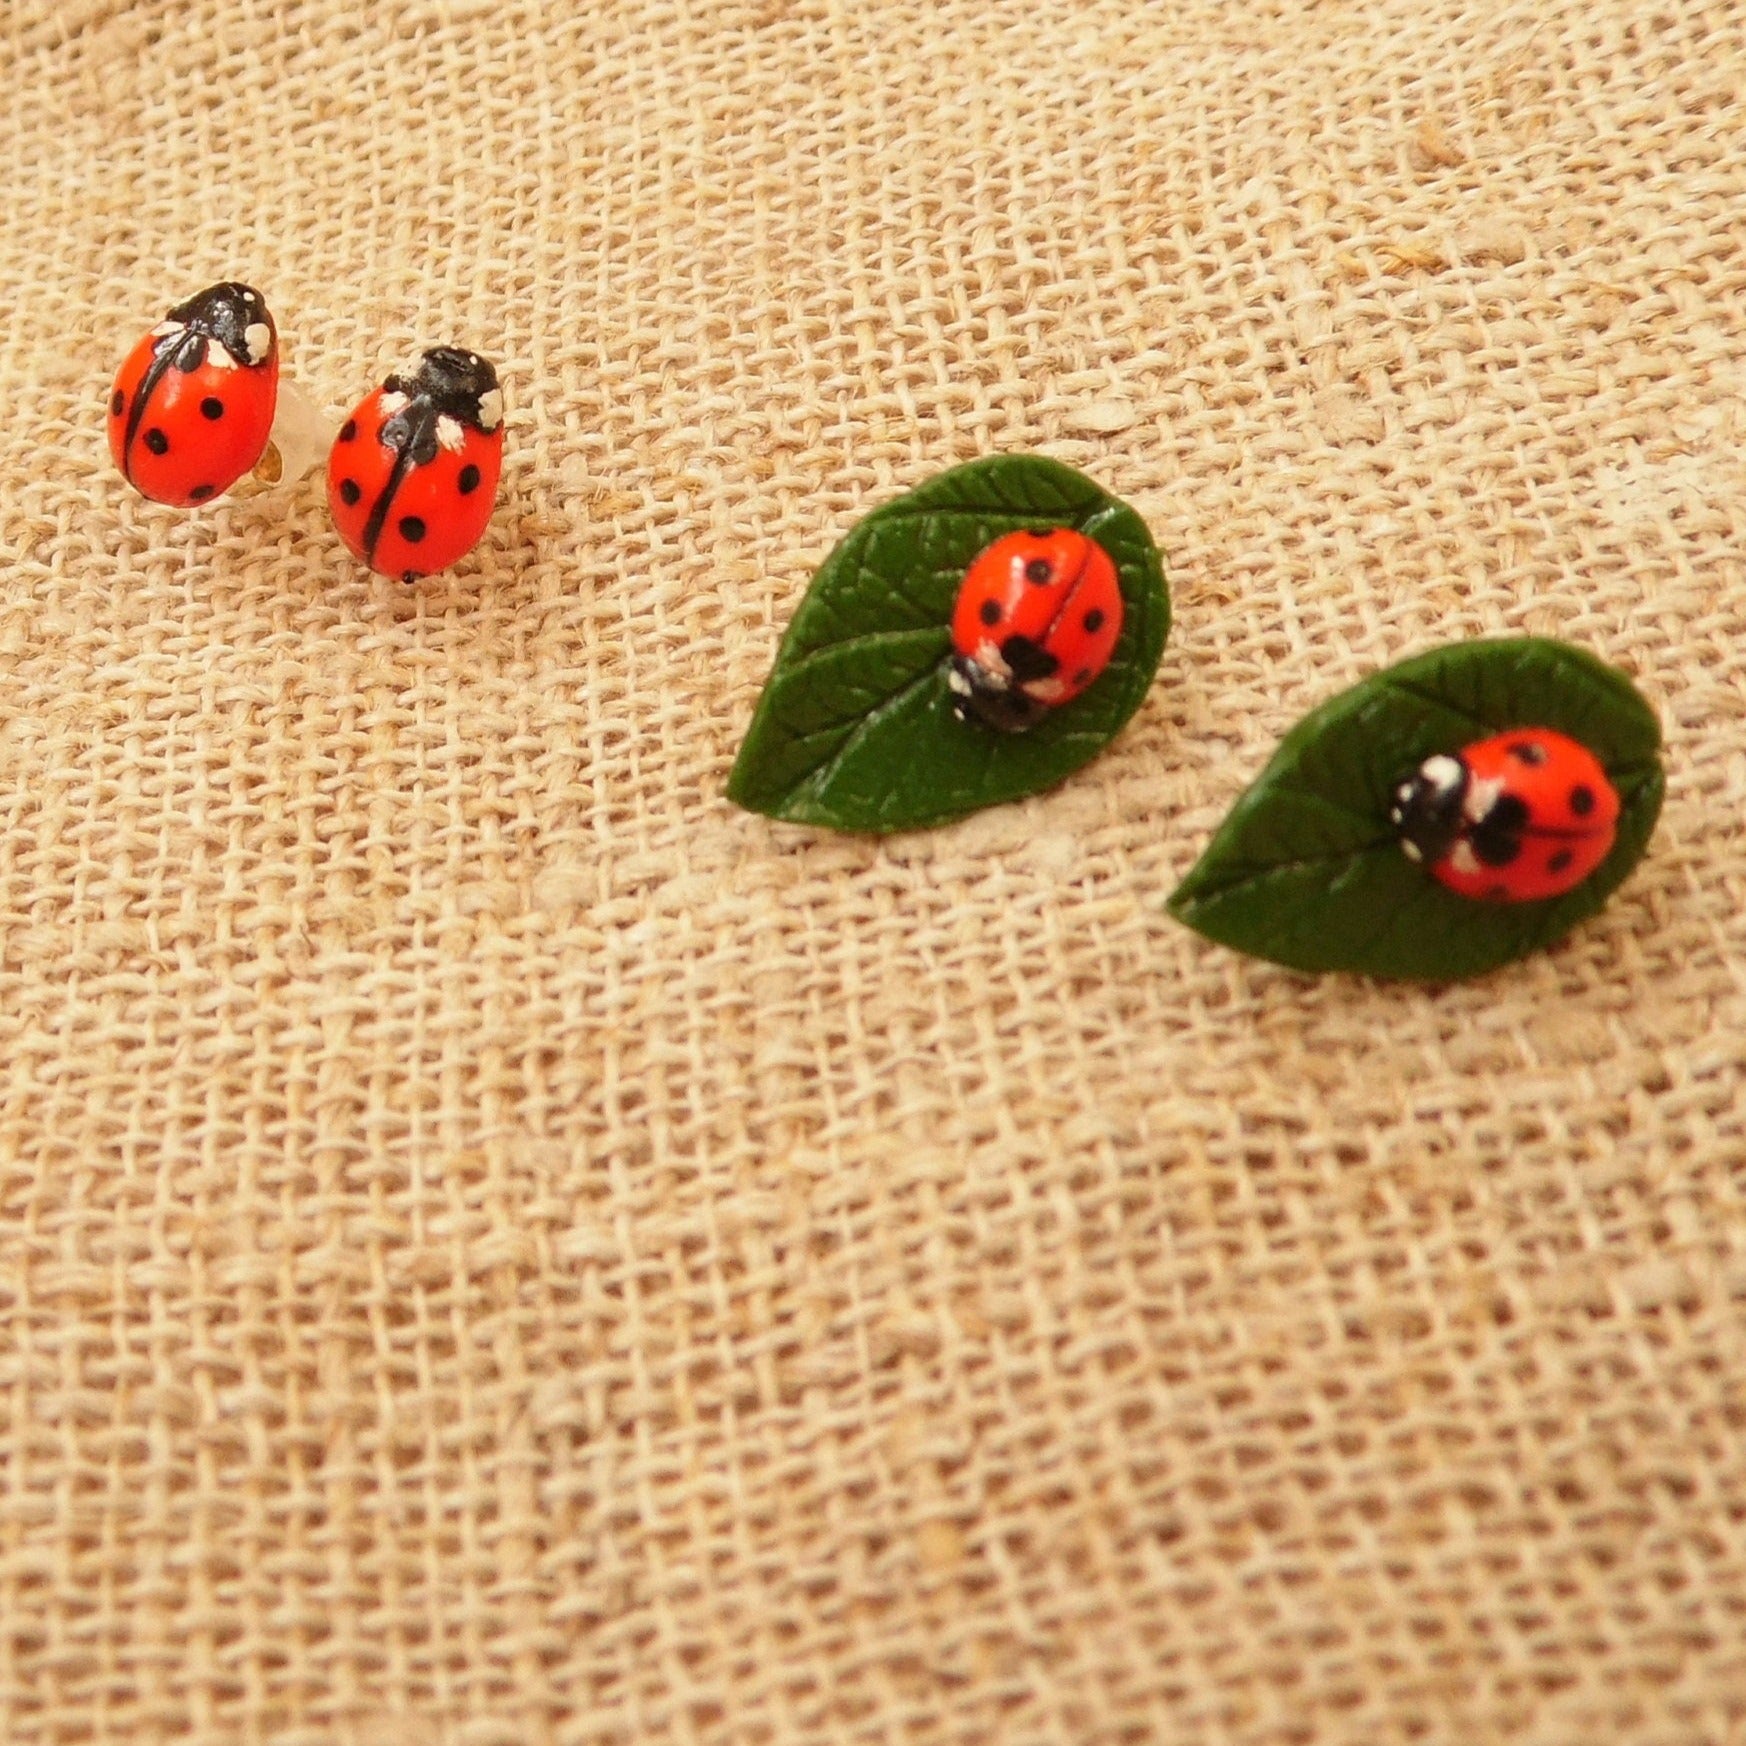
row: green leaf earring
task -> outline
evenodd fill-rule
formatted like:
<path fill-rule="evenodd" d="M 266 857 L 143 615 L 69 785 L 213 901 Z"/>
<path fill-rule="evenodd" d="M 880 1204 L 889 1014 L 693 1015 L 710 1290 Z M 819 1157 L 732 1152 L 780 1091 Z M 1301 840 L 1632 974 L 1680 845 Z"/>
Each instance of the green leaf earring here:
<path fill-rule="evenodd" d="M 789 822 L 876 834 L 937 824 L 1050 787 L 1091 758 L 1133 716 L 1154 677 L 1169 627 L 1170 610 L 1160 557 L 1139 515 L 1073 469 L 1042 456 L 990 457 L 952 469 L 864 518 L 823 563 L 791 623 L 729 779 L 727 796 L 742 807 Z"/>
<path fill-rule="evenodd" d="M 1312 712 L 1290 733 L 1168 902 L 1174 916 L 1212 940 L 1299 970 L 1359 972 L 1383 977 L 1444 980 L 1475 976 L 1549 945 L 1599 910 L 1641 857 L 1660 811 L 1663 787 L 1657 719 L 1627 679 L 1579 649 L 1550 640 L 1523 638 L 1466 643 L 1432 651 L 1381 672 Z"/>

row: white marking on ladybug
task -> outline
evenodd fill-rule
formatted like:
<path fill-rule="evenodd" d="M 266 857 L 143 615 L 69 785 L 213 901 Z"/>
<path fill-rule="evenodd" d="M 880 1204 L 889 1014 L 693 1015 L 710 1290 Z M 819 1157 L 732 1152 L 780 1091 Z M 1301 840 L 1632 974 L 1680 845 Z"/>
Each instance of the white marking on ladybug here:
<path fill-rule="evenodd" d="M 151 330 L 151 337 L 156 338 L 166 337 L 183 331 L 185 324 L 177 320 L 166 320 L 161 322 Z"/>
<path fill-rule="evenodd" d="M 990 689 L 1001 691 L 1008 689 L 1012 680 L 1012 672 L 996 644 L 985 638 L 977 647 L 974 658 L 977 665 L 982 669 L 986 683 Z"/>
<path fill-rule="evenodd" d="M 437 421 L 436 430 L 437 439 L 440 446 L 451 453 L 458 452 L 464 447 L 465 435 L 460 423 L 447 415 L 440 415 Z"/>
<path fill-rule="evenodd" d="M 404 392 L 391 392 L 383 395 L 380 404 L 380 410 L 391 418 L 408 406 L 409 398 Z"/>
<path fill-rule="evenodd" d="M 273 336 L 271 328 L 266 323 L 256 322 L 248 325 L 244 331 L 243 338 L 248 354 L 248 360 L 251 365 L 259 364 L 266 358 L 271 349 Z"/>
<path fill-rule="evenodd" d="M 1025 683 L 1020 688 L 1034 700 L 1047 704 L 1052 704 L 1064 695 L 1067 688 L 1065 682 L 1057 678 L 1046 678 Z"/>
<path fill-rule="evenodd" d="M 482 430 L 489 433 L 495 430 L 502 421 L 503 411 L 503 401 L 500 389 L 491 389 L 479 397 L 478 408 L 479 423 Z"/>
<path fill-rule="evenodd" d="M 1464 839 L 1459 839 L 1452 848 L 1449 859 L 1454 870 L 1465 875 L 1474 875 L 1480 871 L 1480 863 L 1470 843 Z"/>
<path fill-rule="evenodd" d="M 1423 762 L 1419 773 L 1440 794 L 1448 793 L 1460 785 L 1464 767 L 1458 759 L 1447 755 L 1435 755 Z M 1410 785 L 1403 785 L 1403 799 L 1410 791 Z"/>
<path fill-rule="evenodd" d="M 1412 861 L 1416 863 L 1421 863 L 1423 859 L 1423 852 L 1417 844 L 1409 840 L 1403 840 L 1401 846 L 1404 854 Z M 1400 816 L 1397 811 L 1395 816 L 1397 823 Z"/>
<path fill-rule="evenodd" d="M 205 362 L 213 368 L 221 370 L 230 370 L 237 367 L 237 361 L 223 344 L 209 341 L 205 347 Z"/>
<path fill-rule="evenodd" d="M 1490 812 L 1502 793 L 1501 780 L 1474 781 L 1464 801 L 1463 809 L 1464 817 L 1475 823 L 1482 821 Z"/>
<path fill-rule="evenodd" d="M 961 696 L 970 696 L 974 689 L 968 677 L 957 666 L 949 670 L 947 682 L 949 690 Z"/>

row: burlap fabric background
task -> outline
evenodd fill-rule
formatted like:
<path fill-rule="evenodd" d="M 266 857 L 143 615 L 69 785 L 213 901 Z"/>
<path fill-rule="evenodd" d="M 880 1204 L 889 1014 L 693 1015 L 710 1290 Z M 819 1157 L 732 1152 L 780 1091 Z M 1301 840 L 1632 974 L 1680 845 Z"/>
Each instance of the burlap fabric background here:
<path fill-rule="evenodd" d="M 1746 660 L 1746 115 L 1746 14 L 1729 0 L 1386 0 L 1377 4 L 780 0 L 11 2 L 6 11 L 0 237 L 0 1740 L 377 1746 L 1509 1742 L 1694 1746 L 1746 1734 Z M 1299 979 L 1205 945 L 1163 917 L 1161 901 L 1288 724 L 1339 686 L 1435 641 L 1511 629 L 1569 636 L 1630 670 L 1666 716 L 1671 796 L 1650 858 L 1605 914 L 1551 956 L 1449 991 Z M 1054 453 L 1136 503 L 1170 557 L 1179 620 L 1150 702 L 1100 761 L 1049 797 L 883 845 L 775 827 L 722 802 L 724 773 L 810 569 L 861 512 L 945 465 L 1002 447 Z M 336 412 L 425 342 L 464 340 L 502 359 L 512 411 L 506 492 L 487 543 L 455 573 L 409 589 L 361 574 L 328 528 L 319 479 L 184 515 L 143 504 L 108 469 L 101 406 L 119 353 L 174 297 L 230 273 L 268 290 L 298 380 Z"/>

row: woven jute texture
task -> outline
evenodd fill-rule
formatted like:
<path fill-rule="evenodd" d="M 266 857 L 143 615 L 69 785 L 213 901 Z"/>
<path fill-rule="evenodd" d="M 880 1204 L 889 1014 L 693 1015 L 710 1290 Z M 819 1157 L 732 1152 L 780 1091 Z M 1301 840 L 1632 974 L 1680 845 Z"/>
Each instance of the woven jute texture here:
<path fill-rule="evenodd" d="M 5 0 L 0 139 L 0 1741 L 286 1746 L 1359 1746 L 1364 1743 L 1707 1746 L 1746 1738 L 1746 17 L 1737 0 L 1062 0 L 254 0 Z M 1649 857 L 1607 911 L 1551 954 L 1456 989 L 1303 979 L 1207 945 L 1165 917 L 1162 900 L 1297 716 L 1376 667 L 1447 640 L 1511 631 L 1566 636 L 1629 671 L 1665 717 L 1670 799 Z M 1169 558 L 1179 621 L 1149 701 L 1104 755 L 1052 795 L 880 843 L 776 826 L 722 800 L 730 760 L 811 569 L 861 514 L 947 465 L 1000 449 L 1057 455 L 1137 506 Z M 504 499 L 476 555 L 413 588 L 365 575 L 330 529 L 319 475 L 182 514 L 143 503 L 109 468 L 102 410 L 115 361 L 173 300 L 230 275 L 268 292 L 295 378 L 336 414 L 425 344 L 465 342 L 499 359 L 511 408 Z"/>

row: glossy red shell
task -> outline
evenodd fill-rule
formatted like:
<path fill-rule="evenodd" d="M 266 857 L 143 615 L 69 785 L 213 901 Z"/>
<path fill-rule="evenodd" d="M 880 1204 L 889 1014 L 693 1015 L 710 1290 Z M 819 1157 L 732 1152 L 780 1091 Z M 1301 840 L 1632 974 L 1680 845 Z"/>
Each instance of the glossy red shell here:
<path fill-rule="evenodd" d="M 458 448 L 439 447 L 431 461 L 407 467 L 395 482 L 397 451 L 380 437 L 390 415 L 381 405 L 387 389 L 379 388 L 360 402 L 343 425 L 330 454 L 328 472 L 329 501 L 334 523 L 352 554 L 380 573 L 409 580 L 449 567 L 465 555 L 481 538 L 493 513 L 501 472 L 505 436 L 501 425 L 489 434 L 461 423 Z M 379 528 L 372 546 L 369 526 L 380 510 Z"/>
<path fill-rule="evenodd" d="M 108 413 L 110 450 L 119 470 L 143 495 L 157 502 L 183 507 L 199 505 L 223 493 L 257 464 L 268 442 L 277 402 L 279 355 L 276 339 L 266 358 L 257 365 L 234 363 L 216 340 L 208 340 L 206 361 L 189 373 L 170 365 L 146 388 L 158 341 L 149 333 L 127 354 L 112 384 Z M 142 389 L 148 398 L 143 409 L 137 406 Z"/>
<path fill-rule="evenodd" d="M 1525 902 L 1559 896 L 1580 884 L 1607 858 L 1615 840 L 1620 809 L 1619 796 L 1592 751 L 1566 735 L 1544 728 L 1520 728 L 1468 745 L 1458 754 L 1468 773 L 1468 796 L 1480 796 L 1495 823 L 1499 802 L 1509 802 L 1509 814 L 1523 813 L 1518 827 L 1501 832 L 1503 848 L 1515 851 L 1502 864 L 1489 864 L 1474 852 L 1473 835 L 1484 823 L 1471 827 L 1430 870 L 1441 883 L 1464 896 L 1482 901 Z"/>
<path fill-rule="evenodd" d="M 1037 703 L 1054 708 L 1076 697 L 1106 669 L 1116 646 L 1122 625 L 1123 605 L 1115 563 L 1100 545 L 1075 529 L 1057 528 L 1015 532 L 996 540 L 979 554 L 967 571 L 954 608 L 951 636 L 955 653 L 985 670 L 1012 671 L 1015 684 Z M 1040 650 L 1053 664 L 1053 670 L 1036 677 L 1027 676 L 1032 661 L 1013 660 L 1015 637 L 1029 650 Z"/>

